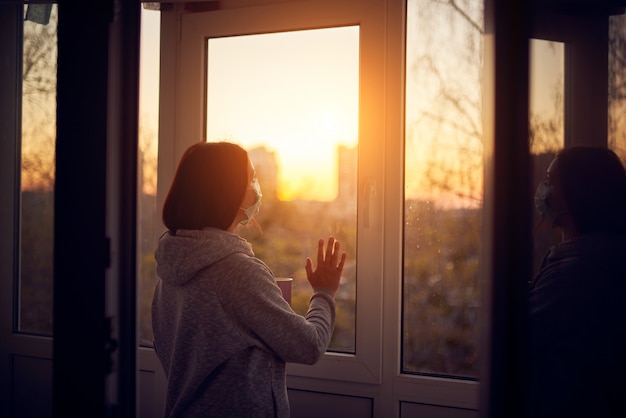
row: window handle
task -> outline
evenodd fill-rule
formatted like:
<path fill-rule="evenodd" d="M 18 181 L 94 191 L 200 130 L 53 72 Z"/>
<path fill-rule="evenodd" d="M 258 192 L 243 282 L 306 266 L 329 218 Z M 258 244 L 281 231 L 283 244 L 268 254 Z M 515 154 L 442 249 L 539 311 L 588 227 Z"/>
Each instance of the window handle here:
<path fill-rule="evenodd" d="M 370 228 L 371 207 L 371 203 L 376 197 L 376 181 L 371 178 L 367 178 L 365 182 L 363 189 L 363 213 L 364 217 L 363 224 L 364 228 Z"/>

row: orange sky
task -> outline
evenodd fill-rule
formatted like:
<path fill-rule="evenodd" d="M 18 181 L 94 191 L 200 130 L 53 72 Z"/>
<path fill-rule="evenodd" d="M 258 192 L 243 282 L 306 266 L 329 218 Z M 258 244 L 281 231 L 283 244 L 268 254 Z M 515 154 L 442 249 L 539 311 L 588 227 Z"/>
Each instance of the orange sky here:
<path fill-rule="evenodd" d="M 277 153 L 279 168 L 279 196 L 286 201 L 295 198 L 329 200 L 334 198 L 337 190 L 336 149 L 338 144 L 356 145 L 358 133 L 359 35 L 358 27 L 346 27 L 210 39 L 208 47 L 208 86 L 207 141 L 217 141 L 227 139 L 248 148 L 264 146 Z"/>
<path fill-rule="evenodd" d="M 229 140 L 249 149 L 260 145 L 276 152 L 279 165 L 279 196 L 286 200 L 298 198 L 328 200 L 333 199 L 337 191 L 336 149 L 338 144 L 356 146 L 358 134 L 359 35 L 358 26 L 349 27 L 210 39 L 209 56 L 207 130 L 207 141 Z M 158 52 L 159 12 L 143 10 L 142 21 L 141 119 L 145 130 L 157 131 L 158 111 Z"/>

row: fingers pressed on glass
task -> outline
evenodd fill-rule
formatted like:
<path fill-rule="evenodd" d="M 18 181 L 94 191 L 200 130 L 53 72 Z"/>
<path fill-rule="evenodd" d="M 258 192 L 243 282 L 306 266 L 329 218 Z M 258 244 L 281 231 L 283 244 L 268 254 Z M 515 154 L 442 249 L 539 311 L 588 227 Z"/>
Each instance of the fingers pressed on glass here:
<path fill-rule="evenodd" d="M 335 242 L 334 237 L 329 237 L 327 246 L 326 251 L 326 259 L 328 260 L 332 259 L 333 252 L 334 248 L 334 244 Z"/>
<path fill-rule="evenodd" d="M 337 260 L 339 256 L 340 252 L 340 245 L 339 241 L 335 241 L 334 244 L 334 248 L 332 260 L 333 265 L 336 266 L 337 264 Z"/>
<path fill-rule="evenodd" d="M 321 238 L 318 242 L 318 252 L 317 257 L 318 265 L 324 261 L 324 240 L 322 239 Z"/>

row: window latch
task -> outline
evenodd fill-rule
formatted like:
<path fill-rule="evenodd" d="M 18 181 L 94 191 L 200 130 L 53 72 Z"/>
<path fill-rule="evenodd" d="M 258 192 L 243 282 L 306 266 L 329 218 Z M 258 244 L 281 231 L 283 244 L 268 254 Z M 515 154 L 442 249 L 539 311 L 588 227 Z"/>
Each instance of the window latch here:
<path fill-rule="evenodd" d="M 365 182 L 363 189 L 363 226 L 365 228 L 370 228 L 371 207 L 371 203 L 376 197 L 376 181 L 371 178 L 367 178 Z"/>

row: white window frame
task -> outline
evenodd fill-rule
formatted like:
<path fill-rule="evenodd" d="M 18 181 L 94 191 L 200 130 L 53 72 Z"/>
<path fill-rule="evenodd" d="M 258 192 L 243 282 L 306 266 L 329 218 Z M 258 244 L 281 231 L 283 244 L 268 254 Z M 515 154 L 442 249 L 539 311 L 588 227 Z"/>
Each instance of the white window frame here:
<path fill-rule="evenodd" d="M 175 86 L 176 93 L 173 101 L 162 101 L 159 153 L 159 183 L 165 188 L 173 176 L 173 169 L 185 148 L 205 137 L 206 93 L 206 55 L 208 38 L 341 26 L 359 25 L 361 45 L 377 44 L 376 48 L 363 47 L 360 51 L 360 87 L 359 159 L 368 163 L 359 165 L 359 192 L 363 191 L 370 184 L 383 185 L 383 146 L 380 140 L 384 135 L 384 99 L 381 81 L 372 82 L 367 79 L 383 76 L 384 70 L 383 44 L 379 40 L 382 36 L 382 27 L 371 23 L 380 20 L 374 17 L 381 11 L 381 4 L 372 2 L 372 7 L 363 7 L 365 2 L 351 1 L 319 1 L 315 2 L 290 2 L 285 4 L 229 9 L 208 12 L 182 14 L 176 24 L 181 27 L 173 33 L 179 34 L 175 55 L 171 51 L 163 56 L 176 56 L 178 65 L 166 72 L 175 71 L 173 79 L 165 76 L 163 80 L 175 80 L 175 83 L 162 83 L 161 88 L 165 92 Z M 383 255 L 381 214 L 383 197 L 382 186 L 365 200 L 364 194 L 360 193 L 361 204 L 369 204 L 370 213 L 369 226 L 364 228 L 363 212 L 359 211 L 357 242 L 359 257 L 357 264 L 357 297 L 356 354 L 326 353 L 318 364 L 312 367 L 289 364 L 288 374 L 323 377 L 367 383 L 379 383 L 381 376 L 382 261 Z M 160 208 L 164 195 L 160 189 L 158 200 Z M 169 26 L 164 22 L 164 36 Z"/>

